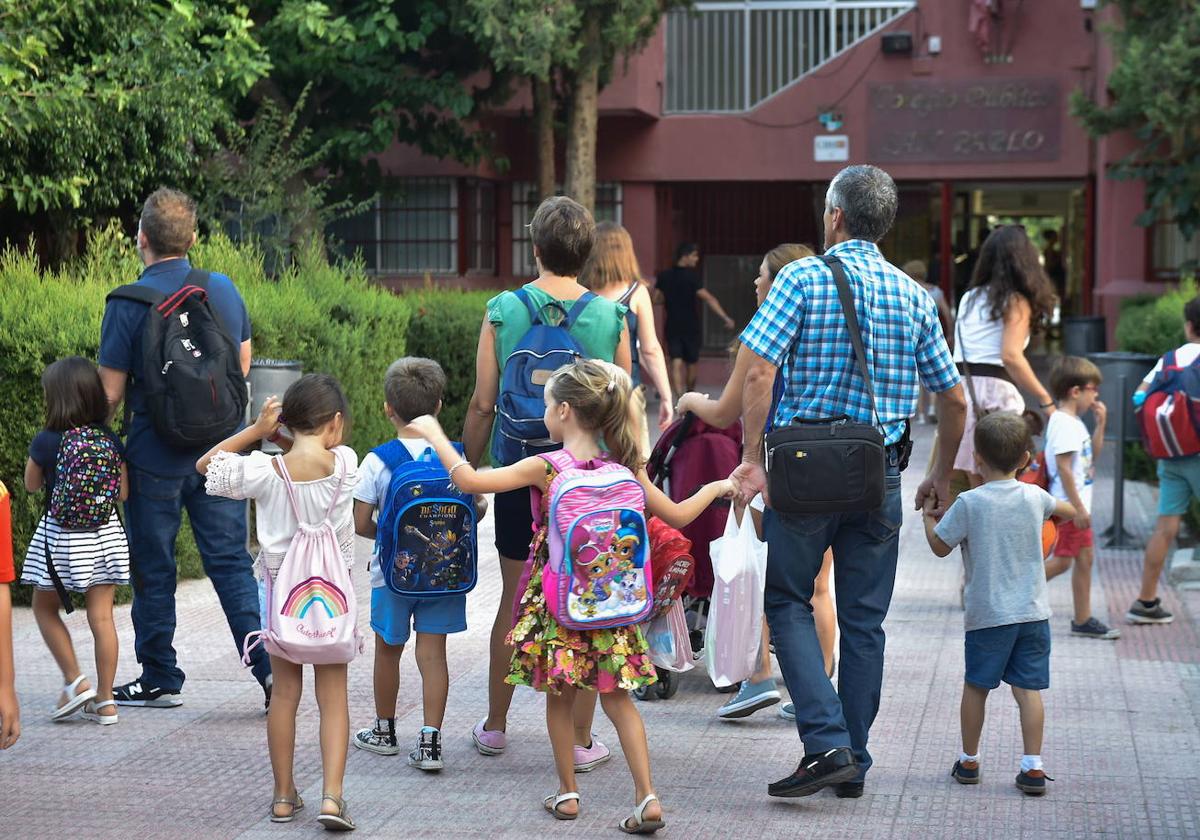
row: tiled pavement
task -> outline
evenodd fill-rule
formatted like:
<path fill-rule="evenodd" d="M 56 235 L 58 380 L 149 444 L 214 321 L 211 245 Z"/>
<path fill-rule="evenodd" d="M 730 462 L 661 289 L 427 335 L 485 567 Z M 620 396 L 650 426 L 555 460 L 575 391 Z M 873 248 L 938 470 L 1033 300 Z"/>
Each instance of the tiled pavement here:
<path fill-rule="evenodd" d="M 1180 616 L 1171 627 L 1127 628 L 1116 644 L 1072 638 L 1065 632 L 1070 603 L 1068 575 L 1051 583 L 1054 641 L 1045 756 L 1055 782 L 1042 800 L 1024 798 L 1011 783 L 1021 751 L 1015 703 L 1001 691 L 991 701 L 983 746 L 984 784 L 961 788 L 947 776 L 958 746 L 957 707 L 962 670 L 959 565 L 953 557 L 938 561 L 925 547 L 915 514 L 903 525 L 900 572 L 891 614 L 884 698 L 872 745 L 876 763 L 862 800 L 838 800 L 827 793 L 800 800 L 772 801 L 765 794 L 766 783 L 791 771 L 799 754 L 795 730 L 768 711 L 740 722 L 720 722 L 712 714 L 721 701 L 701 672 L 686 675 L 676 698 L 643 704 L 657 785 L 666 807 L 669 837 L 939 838 L 944 837 L 1200 837 L 1200 648 L 1197 644 L 1200 593 L 1165 593 L 1166 604 Z M 16 648 L 24 734 L 16 748 L 0 756 L 0 834 L 7 838 L 272 838 L 314 836 L 320 789 L 315 702 L 309 696 L 302 707 L 296 762 L 298 784 L 310 807 L 294 825 L 274 826 L 265 819 L 271 787 L 259 688 L 238 664 L 216 599 L 207 583 L 193 581 L 179 589 L 180 659 L 188 674 L 184 707 L 168 710 L 122 709 L 120 725 L 104 729 L 83 721 L 52 725 L 45 715 L 59 681 L 27 609 L 16 612 Z M 487 633 L 499 593 L 493 556 L 483 558 L 481 583 L 469 600 L 471 630 L 450 641 L 451 699 L 445 728 L 447 769 L 438 776 L 424 776 L 403 761 L 351 750 L 346 788 L 360 837 L 477 836 L 616 836 L 615 822 L 629 807 L 633 791 L 621 758 L 581 778 L 583 814 L 577 823 L 555 823 L 540 809 L 541 798 L 556 787 L 539 696 L 519 690 L 509 724 L 510 748 L 503 757 L 483 758 L 472 749 L 468 729 L 484 712 Z M 1135 591 L 1140 553 L 1102 550 L 1094 601 L 1098 614 L 1119 620 Z M 355 726 L 372 719 L 370 650 L 351 669 L 351 711 Z M 408 655 L 403 665 L 400 731 L 413 737 L 421 724 L 415 664 Z M 1127 525 L 1141 535 L 1149 526 L 1154 493 L 1143 486 L 1128 487 Z M 135 674 L 128 608 L 117 615 L 123 650 L 120 678 Z M 78 613 L 69 619 L 82 655 L 88 650 L 85 619 Z M 1103 527 L 1110 491 L 1102 480 L 1097 492 L 1097 518 Z M 613 728 L 600 716 L 596 732 L 616 748 Z M 923 429 L 914 463 L 924 463 L 930 441 Z M 358 570 L 360 604 L 367 609 L 366 575 Z M 904 478 L 910 498 L 918 479 L 915 470 Z"/>

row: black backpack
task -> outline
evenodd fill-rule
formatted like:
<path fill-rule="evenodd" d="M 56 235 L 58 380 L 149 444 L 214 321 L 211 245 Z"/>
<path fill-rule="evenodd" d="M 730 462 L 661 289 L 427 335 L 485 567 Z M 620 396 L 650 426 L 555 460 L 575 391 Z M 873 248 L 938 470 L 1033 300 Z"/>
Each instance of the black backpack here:
<path fill-rule="evenodd" d="M 149 416 L 157 436 L 170 446 L 189 449 L 208 447 L 230 436 L 243 422 L 248 399 L 246 381 L 242 372 L 239 349 L 208 300 L 208 273 L 192 268 L 180 289 L 169 296 L 142 284 L 123 285 L 109 293 L 106 300 L 127 299 L 150 306 L 141 338 L 141 367 L 133 372 L 145 390 Z"/>

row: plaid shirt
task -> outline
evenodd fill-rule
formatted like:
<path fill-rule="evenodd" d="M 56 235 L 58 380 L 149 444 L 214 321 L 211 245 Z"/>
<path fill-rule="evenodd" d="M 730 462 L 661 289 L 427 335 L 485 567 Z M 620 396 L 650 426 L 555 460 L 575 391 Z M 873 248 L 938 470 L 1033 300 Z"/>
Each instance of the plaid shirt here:
<path fill-rule="evenodd" d="M 774 418 L 776 428 L 791 423 L 794 418 L 819 419 L 845 415 L 858 422 L 873 423 L 870 401 L 858 368 L 831 270 L 817 258 L 810 257 L 791 263 L 779 272 L 763 305 L 740 336 L 742 344 L 780 369 L 784 388 Z M 904 422 L 915 413 L 920 384 L 939 394 L 960 382 L 931 296 L 908 276 L 884 259 L 876 244 L 852 239 L 829 248 L 826 254 L 841 258 L 855 303 L 886 444 L 896 443 L 903 436 Z"/>

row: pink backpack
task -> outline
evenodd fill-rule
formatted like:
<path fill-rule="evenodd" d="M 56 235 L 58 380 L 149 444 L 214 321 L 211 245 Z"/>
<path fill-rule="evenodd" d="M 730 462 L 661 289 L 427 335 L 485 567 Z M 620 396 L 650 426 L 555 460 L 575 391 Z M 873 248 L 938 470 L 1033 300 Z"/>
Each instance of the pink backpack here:
<path fill-rule="evenodd" d="M 340 457 L 335 455 L 338 484 L 324 518 L 317 525 L 302 522 L 295 488 L 282 457 L 275 459 L 299 525 L 274 580 L 264 572 L 267 612 L 267 627 L 247 635 L 243 647 L 243 663 L 250 665 L 249 652 L 260 643 L 273 655 L 297 664 L 348 664 L 363 648 L 363 638 L 356 625 L 356 600 L 349 571 L 346 566 L 331 517 L 340 496 L 346 472 Z"/>
<path fill-rule="evenodd" d="M 548 488 L 549 499 L 547 529 L 550 556 L 543 571 L 543 588 L 549 611 L 563 627 L 579 630 L 593 630 L 641 623 L 649 617 L 653 607 L 651 558 L 645 518 L 646 494 L 631 470 L 617 463 L 605 463 L 593 469 L 584 468 L 568 453 L 561 450 L 541 455 L 558 473 Z"/>

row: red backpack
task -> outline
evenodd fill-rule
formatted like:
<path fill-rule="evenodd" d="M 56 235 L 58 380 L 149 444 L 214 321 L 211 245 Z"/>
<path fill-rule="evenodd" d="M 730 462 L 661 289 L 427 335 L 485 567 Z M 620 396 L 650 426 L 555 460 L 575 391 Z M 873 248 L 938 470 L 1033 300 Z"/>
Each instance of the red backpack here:
<path fill-rule="evenodd" d="M 1050 482 L 1044 450 L 1035 454 L 1028 465 L 1018 476 L 1019 481 L 1032 484 L 1045 490 L 1049 490 Z"/>
<path fill-rule="evenodd" d="M 675 502 L 689 498 L 705 484 L 728 477 L 742 461 L 742 429 L 740 420 L 724 430 L 710 426 L 689 412 L 669 426 L 653 449 L 647 467 L 648 476 Z M 714 581 L 708 544 L 723 535 L 730 502 L 720 499 L 680 532 L 691 541 L 696 573 L 686 592 L 697 597 L 709 597 Z"/>
<path fill-rule="evenodd" d="M 1178 364 L 1175 350 L 1163 355 L 1161 369 L 1151 382 L 1144 403 L 1136 410 L 1145 448 L 1152 457 L 1158 459 L 1174 459 L 1200 454 L 1200 357 L 1186 368 Z"/>
<path fill-rule="evenodd" d="M 653 571 L 653 607 L 650 618 L 655 618 L 663 614 L 683 595 L 693 578 L 695 570 L 695 561 L 692 555 L 692 543 L 677 530 L 656 517 L 650 517 L 647 522 L 647 527 Z"/>

